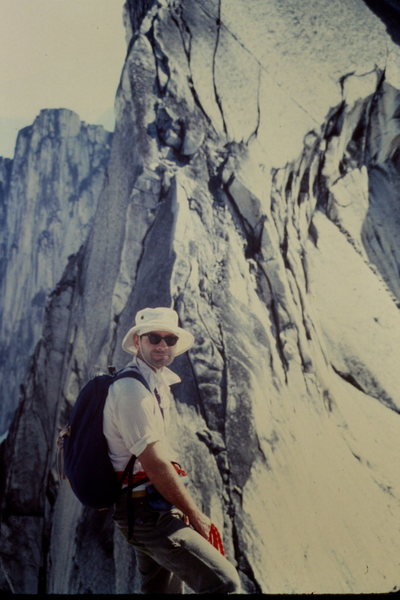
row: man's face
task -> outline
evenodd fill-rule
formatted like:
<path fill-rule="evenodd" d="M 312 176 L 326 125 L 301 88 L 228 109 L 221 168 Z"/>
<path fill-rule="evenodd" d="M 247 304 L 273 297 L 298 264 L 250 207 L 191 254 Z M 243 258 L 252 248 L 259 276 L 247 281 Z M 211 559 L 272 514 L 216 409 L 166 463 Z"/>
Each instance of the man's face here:
<path fill-rule="evenodd" d="M 155 369 L 159 369 L 170 364 L 175 357 L 176 349 L 176 344 L 170 345 L 166 342 L 170 342 L 177 338 L 175 335 L 167 331 L 153 331 L 140 336 L 134 335 L 133 340 L 137 351 L 138 357 L 143 359 L 148 364 Z M 167 336 L 167 340 L 163 339 Z"/>

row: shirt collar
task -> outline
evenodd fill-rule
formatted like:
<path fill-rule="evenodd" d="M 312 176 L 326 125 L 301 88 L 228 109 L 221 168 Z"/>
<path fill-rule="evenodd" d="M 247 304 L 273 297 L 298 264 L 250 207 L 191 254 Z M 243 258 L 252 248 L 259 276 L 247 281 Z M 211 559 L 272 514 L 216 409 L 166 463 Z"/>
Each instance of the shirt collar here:
<path fill-rule="evenodd" d="M 181 382 L 181 378 L 174 372 L 167 367 L 163 367 L 154 372 L 143 360 L 135 356 L 132 362 L 132 364 L 136 365 L 145 377 L 147 381 L 151 384 L 152 380 L 154 382 L 156 387 L 159 381 L 169 386 Z"/>

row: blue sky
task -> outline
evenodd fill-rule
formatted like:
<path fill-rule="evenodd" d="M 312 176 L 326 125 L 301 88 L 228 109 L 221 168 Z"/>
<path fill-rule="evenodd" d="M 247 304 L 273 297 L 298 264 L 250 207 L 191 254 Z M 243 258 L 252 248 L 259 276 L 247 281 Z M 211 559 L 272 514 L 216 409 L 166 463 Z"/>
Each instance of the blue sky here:
<path fill-rule="evenodd" d="M 101 123 L 109 128 L 113 126 L 113 110 L 115 94 L 125 56 L 126 46 L 122 15 L 124 0 L 0 0 L 0 90 L 0 156 L 13 157 L 16 136 L 19 129 L 32 123 L 42 108 L 67 108 L 76 111 L 81 119 L 89 123 Z"/>

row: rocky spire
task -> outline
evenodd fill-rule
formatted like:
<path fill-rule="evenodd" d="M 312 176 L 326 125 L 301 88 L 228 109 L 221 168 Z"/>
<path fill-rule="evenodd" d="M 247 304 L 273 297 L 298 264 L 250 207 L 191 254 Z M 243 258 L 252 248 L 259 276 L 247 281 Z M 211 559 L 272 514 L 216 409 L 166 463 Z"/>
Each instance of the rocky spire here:
<path fill-rule="evenodd" d="M 7 381 L 7 386 L 2 386 L 0 393 L 0 435 L 5 433 L 18 403 L 19 385 L 23 380 L 28 360 L 41 336 L 46 299 L 61 277 L 69 255 L 76 253 L 87 236 L 100 192 L 105 182 L 105 171 L 109 156 L 112 135 L 99 126 L 87 125 L 72 111 L 61 109 L 57 110 L 42 110 L 32 125 L 19 132 L 13 160 L 2 160 L 0 193 L 2 250 L 0 260 L 0 296 L 1 308 L 0 331 L 0 366 L 1 378 Z"/>

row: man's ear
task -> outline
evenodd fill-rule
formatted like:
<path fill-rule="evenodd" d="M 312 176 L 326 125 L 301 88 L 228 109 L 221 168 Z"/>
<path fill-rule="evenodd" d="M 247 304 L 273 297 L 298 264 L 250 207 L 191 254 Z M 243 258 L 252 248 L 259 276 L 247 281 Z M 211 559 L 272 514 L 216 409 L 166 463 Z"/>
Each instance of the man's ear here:
<path fill-rule="evenodd" d="M 137 334 L 133 334 L 133 343 L 137 351 L 138 349 L 139 351 L 139 335 Z"/>

